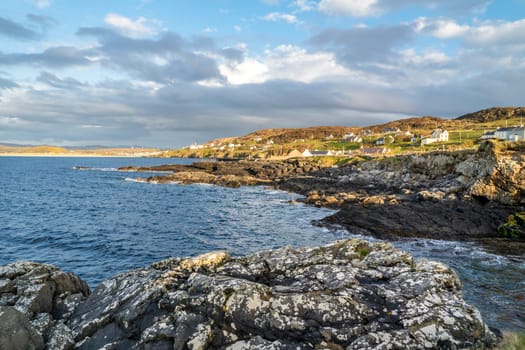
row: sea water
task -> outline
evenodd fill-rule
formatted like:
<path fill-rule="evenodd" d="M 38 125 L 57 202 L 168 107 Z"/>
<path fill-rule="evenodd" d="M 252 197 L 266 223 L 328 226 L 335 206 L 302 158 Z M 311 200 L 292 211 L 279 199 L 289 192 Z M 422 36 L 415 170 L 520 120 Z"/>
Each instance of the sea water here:
<path fill-rule="evenodd" d="M 0 265 L 25 260 L 50 263 L 79 275 L 93 287 L 106 278 L 129 269 L 147 266 L 153 262 L 173 256 L 192 256 L 213 250 L 227 250 L 236 255 L 288 245 L 296 247 L 320 245 L 339 239 L 356 237 L 350 233 L 340 230 L 329 230 L 311 225 L 311 221 L 333 214 L 333 210 L 291 203 L 298 195 L 275 190 L 260 186 L 234 189 L 207 185 L 150 184 L 136 181 L 138 177 L 152 176 L 152 173 L 126 173 L 117 171 L 118 167 L 132 165 L 157 165 L 169 162 L 191 163 L 186 159 L 107 158 L 0 157 Z M 462 278 L 464 299 L 478 307 L 488 325 L 509 330 L 525 330 L 525 264 L 524 260 L 489 254 L 473 244 L 420 239 L 393 242 L 398 247 L 411 252 L 414 256 L 442 261 L 452 267 Z"/>

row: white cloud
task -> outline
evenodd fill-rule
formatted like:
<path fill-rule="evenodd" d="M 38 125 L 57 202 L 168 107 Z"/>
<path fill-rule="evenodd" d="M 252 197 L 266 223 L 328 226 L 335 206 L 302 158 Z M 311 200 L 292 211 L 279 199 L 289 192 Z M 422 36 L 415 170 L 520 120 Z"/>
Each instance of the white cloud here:
<path fill-rule="evenodd" d="M 419 33 L 428 34 L 440 39 L 461 38 L 466 44 L 478 46 L 497 45 L 497 46 L 512 45 L 523 45 L 525 42 L 525 19 L 510 22 L 498 21 L 487 21 L 470 25 L 462 25 L 457 23 L 452 19 L 447 18 L 431 19 L 420 16 L 413 24 L 414 30 Z"/>
<path fill-rule="evenodd" d="M 457 24 L 454 20 L 441 18 L 439 19 L 429 19 L 425 17 L 419 17 L 414 23 L 414 28 L 416 32 L 427 33 L 431 35 L 440 39 L 448 39 L 462 36 L 470 30 L 469 25 L 461 25 Z"/>
<path fill-rule="evenodd" d="M 286 14 L 275 12 L 274 12 L 266 15 L 267 16 L 262 17 L 263 20 L 275 22 L 278 21 L 284 21 L 291 24 L 295 24 L 300 23 L 295 15 Z"/>
<path fill-rule="evenodd" d="M 247 58 L 242 62 L 238 64 L 232 65 L 221 65 L 219 68 L 221 74 L 227 78 L 228 82 L 234 85 L 250 84 L 261 83 L 265 81 L 268 73 L 269 69 L 265 64 L 255 59 L 251 58 Z"/>
<path fill-rule="evenodd" d="M 471 43 L 479 45 L 493 45 L 518 44 L 523 45 L 525 42 L 525 19 L 521 19 L 513 22 L 485 22 L 475 27 L 472 27 L 469 31 L 466 40 Z"/>
<path fill-rule="evenodd" d="M 237 25 L 236 25 L 233 27 L 236 32 L 241 32 L 242 30 L 241 26 Z"/>
<path fill-rule="evenodd" d="M 262 83 L 275 80 L 283 80 L 306 83 L 323 80 L 347 78 L 356 78 L 351 71 L 343 67 L 336 62 L 335 56 L 331 53 L 323 52 L 309 53 L 305 50 L 299 47 L 291 45 L 281 45 L 272 50 L 267 50 L 264 57 L 260 58 L 246 58 L 244 61 L 237 64 L 224 64 L 220 66 L 220 73 L 225 76 L 229 83 L 234 85 Z"/>
<path fill-rule="evenodd" d="M 308 0 L 295 0 L 293 5 L 298 8 L 299 11 L 303 11 L 307 12 L 308 11 L 312 11 L 315 7 L 315 2 Z"/>
<path fill-rule="evenodd" d="M 321 12 L 332 14 L 343 14 L 350 15 L 356 17 L 363 17 L 380 14 L 381 10 L 377 0 L 320 0 L 318 7 Z"/>
<path fill-rule="evenodd" d="M 419 7 L 424 6 L 433 11 L 441 10 L 448 14 L 483 13 L 486 9 L 491 0 L 459 0 L 449 1 L 427 0 L 319 0 L 318 9 L 322 12 L 337 15 L 347 15 L 355 17 L 364 17 L 381 15 L 388 12 L 397 11 L 406 7 Z"/>
<path fill-rule="evenodd" d="M 214 33 L 218 32 L 217 28 L 216 28 L 207 27 L 202 30 L 205 33 Z"/>
<path fill-rule="evenodd" d="M 105 22 L 114 27 L 118 30 L 123 34 L 130 37 L 137 38 L 144 37 L 157 34 L 158 30 L 147 24 L 151 24 L 158 25 L 158 23 L 154 21 L 150 21 L 143 17 L 139 17 L 135 20 L 116 14 L 111 13 L 105 16 Z"/>

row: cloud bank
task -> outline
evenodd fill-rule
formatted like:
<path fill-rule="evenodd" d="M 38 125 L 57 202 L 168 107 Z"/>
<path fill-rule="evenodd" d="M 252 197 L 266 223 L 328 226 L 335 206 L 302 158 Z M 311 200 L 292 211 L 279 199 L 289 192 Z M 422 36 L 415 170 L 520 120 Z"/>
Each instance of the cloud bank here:
<path fill-rule="evenodd" d="M 60 22 L 45 15 L 28 15 L 25 23 L 0 16 L 0 35 L 6 40 L 22 40 L 39 44 L 28 49 L 3 47 L 0 51 L 0 142 L 51 143 L 61 145 L 106 144 L 176 147 L 220 137 L 237 135 L 268 127 L 295 127 L 317 125 L 366 125 L 409 116 L 428 114 L 451 117 L 490 106 L 523 104 L 522 94 L 525 78 L 525 19 L 509 20 L 479 19 L 461 20 L 466 12 L 473 16 L 485 10 L 488 2 L 461 0 L 453 4 L 435 1 L 331 0 L 312 1 L 296 0 L 277 11 L 260 15 L 243 25 L 249 30 L 253 23 L 278 21 L 296 31 L 306 31 L 301 40 L 259 48 L 250 41 L 233 40 L 219 30 L 201 30 L 215 27 L 207 22 L 193 35 L 162 28 L 164 24 L 159 20 L 127 16 L 112 12 L 105 14 L 98 25 L 78 27 L 71 35 L 76 39 L 62 42 L 40 39 Z M 355 22 L 341 25 L 309 26 L 307 16 L 325 16 L 329 19 L 345 16 L 352 19 L 378 18 L 392 12 L 421 7 L 428 12 L 405 21 L 362 24 Z M 284 6 L 281 2 L 265 1 L 270 6 Z"/>

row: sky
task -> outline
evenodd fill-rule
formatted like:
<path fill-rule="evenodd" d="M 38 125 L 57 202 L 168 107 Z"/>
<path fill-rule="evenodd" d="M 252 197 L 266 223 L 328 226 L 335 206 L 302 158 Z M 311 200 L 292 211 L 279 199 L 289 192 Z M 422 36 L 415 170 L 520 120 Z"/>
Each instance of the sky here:
<path fill-rule="evenodd" d="M 133 146 L 176 148 L 221 137 L 242 135 L 262 128 L 299 127 L 322 125 L 365 126 L 406 117 L 429 115 L 449 118 L 494 106 L 520 106 L 525 104 L 525 0 L 117 0 L 18 0 L 0 2 L 0 143 L 27 144 Z"/>

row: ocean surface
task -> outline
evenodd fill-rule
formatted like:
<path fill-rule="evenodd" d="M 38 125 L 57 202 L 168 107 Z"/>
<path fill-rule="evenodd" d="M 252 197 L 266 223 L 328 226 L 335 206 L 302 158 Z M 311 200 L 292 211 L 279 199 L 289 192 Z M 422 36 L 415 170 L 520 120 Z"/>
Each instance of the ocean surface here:
<path fill-rule="evenodd" d="M 148 176 L 152 173 L 126 173 L 115 171 L 119 166 L 164 164 L 169 162 L 190 163 L 191 160 L 176 159 L 110 158 L 0 157 L 0 265 L 22 260 L 50 263 L 79 275 L 94 288 L 102 280 L 123 271 L 148 265 L 155 261 L 174 256 L 192 256 L 212 250 L 225 249 L 236 255 L 287 245 L 297 247 L 323 244 L 335 240 L 357 236 L 342 230 L 329 230 L 310 225 L 311 221 L 330 215 L 334 211 L 288 202 L 300 196 L 263 187 L 247 187 L 232 189 L 206 185 L 158 185 L 136 182 L 135 178 Z M 394 242 L 396 246 L 410 252 L 418 257 L 441 261 L 452 267 L 462 279 L 464 298 L 478 308 L 488 324 L 499 329 L 525 331 L 525 259 L 517 257 L 509 258 L 488 253 L 472 244 L 421 239 L 413 239 Z M 75 170 L 75 166 L 89 167 L 91 170 Z"/>

